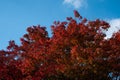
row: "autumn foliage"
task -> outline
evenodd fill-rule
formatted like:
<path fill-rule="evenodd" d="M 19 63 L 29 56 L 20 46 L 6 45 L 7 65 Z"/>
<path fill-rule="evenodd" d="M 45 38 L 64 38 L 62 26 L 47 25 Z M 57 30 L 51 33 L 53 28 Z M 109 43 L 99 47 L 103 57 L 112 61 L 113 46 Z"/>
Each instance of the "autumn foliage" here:
<path fill-rule="evenodd" d="M 23 37 L 19 40 L 21 41 L 21 45 L 17 45 L 14 41 L 10 41 L 7 50 L 0 50 L 0 80 L 109 80 L 120 78 L 120 32 L 119 30 L 116 34 L 115 32 L 112 37 L 108 39 L 105 39 L 106 36 L 105 33 L 108 29 L 110 27 L 108 23 L 104 21 L 98 19 L 94 21 L 90 21 L 85 18 L 82 18 L 80 14 L 76 11 L 74 11 L 75 17 L 76 18 L 68 17 L 67 16 L 67 20 L 64 22 L 55 21 L 53 25 L 51 26 L 52 32 L 51 38 L 48 34 L 45 27 L 41 27 L 40 25 L 36 26 L 28 27 L 27 29 L 27 33 L 23 35 Z"/>

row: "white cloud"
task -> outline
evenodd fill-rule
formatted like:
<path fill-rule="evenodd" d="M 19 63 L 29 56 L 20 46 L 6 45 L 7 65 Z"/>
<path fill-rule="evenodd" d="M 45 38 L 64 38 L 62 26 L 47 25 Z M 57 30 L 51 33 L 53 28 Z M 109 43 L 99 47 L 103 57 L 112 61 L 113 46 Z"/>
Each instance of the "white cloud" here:
<path fill-rule="evenodd" d="M 106 33 L 108 39 L 109 38 L 110 38 L 114 32 L 118 32 L 116 31 L 120 30 L 120 18 L 118 18 L 110 20 L 106 21 L 110 24 L 110 27 Z"/>
<path fill-rule="evenodd" d="M 85 7 L 87 3 L 86 4 L 86 0 L 64 0 L 63 4 L 67 4 L 74 7 L 76 9 L 83 7 Z"/>

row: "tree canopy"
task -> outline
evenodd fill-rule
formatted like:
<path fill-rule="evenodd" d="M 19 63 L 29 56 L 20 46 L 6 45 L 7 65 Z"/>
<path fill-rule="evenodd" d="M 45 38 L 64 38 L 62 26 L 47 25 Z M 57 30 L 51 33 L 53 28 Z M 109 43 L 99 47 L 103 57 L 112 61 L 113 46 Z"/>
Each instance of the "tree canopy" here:
<path fill-rule="evenodd" d="M 110 26 L 107 22 L 104 21 L 99 19 L 92 21 L 85 19 L 87 18 L 82 18 L 82 16 L 75 10 L 74 12 L 75 16 L 74 18 L 70 17 L 67 17 L 65 22 L 55 21 L 54 23 L 51 27 L 52 33 L 52 37 L 48 36 L 48 32 L 46 31 L 46 27 L 43 27 L 39 25 L 37 26 L 28 27 L 27 29 L 27 33 L 22 36 L 24 37 L 20 38 L 21 44 L 22 45 L 19 45 L 15 44 L 15 41 L 11 40 L 8 45 L 7 50 L 0 50 L 0 80 L 110 80 L 119 78 L 120 80 L 120 31 L 114 33 L 112 37 L 108 39 L 105 39 L 106 36 L 105 31 L 107 31 Z"/>

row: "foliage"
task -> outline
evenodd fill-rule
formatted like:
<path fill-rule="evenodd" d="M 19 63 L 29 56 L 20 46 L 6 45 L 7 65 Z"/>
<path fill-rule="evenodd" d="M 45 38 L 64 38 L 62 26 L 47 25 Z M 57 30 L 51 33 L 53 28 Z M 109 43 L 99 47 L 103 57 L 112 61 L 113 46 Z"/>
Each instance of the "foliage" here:
<path fill-rule="evenodd" d="M 63 22 L 55 21 L 53 25 L 51 27 L 52 31 L 52 35 L 53 36 L 49 37 L 45 27 L 41 27 L 40 25 L 26 28 L 28 33 L 27 33 L 19 40 L 21 40 L 21 44 L 20 46 L 16 45 L 14 41 L 10 41 L 6 51 L 1 49 L 0 54 L 0 80 L 110 80 L 114 78 L 120 78 L 120 31 L 119 31 L 113 35 L 110 39 L 105 39 L 106 35 L 105 36 L 105 31 L 110 27 L 108 23 L 104 21 L 98 19 L 94 21 L 89 21 L 85 18 L 82 18 L 78 12 L 74 10 L 75 18 L 74 20 L 72 17 L 67 17 L 67 21 Z"/>

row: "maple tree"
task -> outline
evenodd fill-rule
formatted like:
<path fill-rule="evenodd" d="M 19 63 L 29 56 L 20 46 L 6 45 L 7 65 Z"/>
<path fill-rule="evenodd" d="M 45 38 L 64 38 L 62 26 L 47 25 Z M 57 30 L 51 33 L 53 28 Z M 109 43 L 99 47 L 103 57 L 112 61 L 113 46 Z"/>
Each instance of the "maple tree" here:
<path fill-rule="evenodd" d="M 52 32 L 52 36 L 50 37 L 48 36 L 48 32 L 46 31 L 46 27 L 41 27 L 40 25 L 36 26 L 28 27 L 27 29 L 27 33 L 23 35 L 24 36 L 20 39 L 22 44 L 18 46 L 14 41 L 10 41 L 7 50 L 1 50 L 0 53 L 0 80 L 64 80 L 109 80 L 120 78 L 120 32 L 119 30 L 116 34 L 115 32 L 112 37 L 108 39 L 105 39 L 106 35 L 105 36 L 105 31 L 107 31 L 110 26 L 107 22 L 98 19 L 94 21 L 89 21 L 85 18 L 81 18 L 83 17 L 75 10 L 74 13 L 76 18 L 75 19 L 71 17 L 67 17 L 67 20 L 64 22 L 55 21 L 53 25 L 51 26 Z"/>

